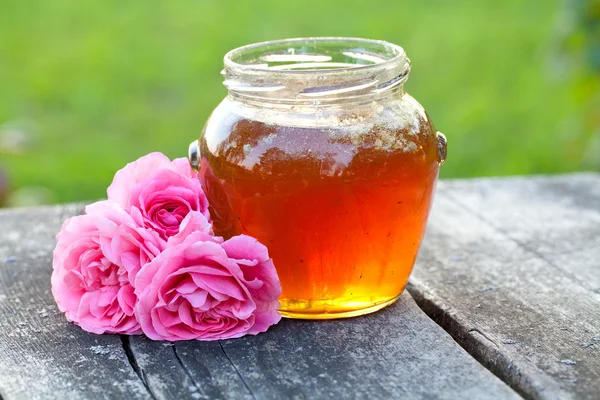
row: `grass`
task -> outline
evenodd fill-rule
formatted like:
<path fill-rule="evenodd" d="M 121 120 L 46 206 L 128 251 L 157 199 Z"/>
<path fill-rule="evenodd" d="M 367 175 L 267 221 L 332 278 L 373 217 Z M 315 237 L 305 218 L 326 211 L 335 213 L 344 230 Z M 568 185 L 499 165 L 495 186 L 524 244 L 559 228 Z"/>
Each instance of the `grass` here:
<path fill-rule="evenodd" d="M 98 0 L 81 2 L 70 0 L 36 1 L 4 0 L 0 20 L 0 126 L 22 126 L 33 139 L 23 154 L 0 153 L 0 167 L 7 171 L 13 187 L 41 186 L 51 190 L 55 202 L 102 198 L 115 170 L 141 155 L 158 149 L 171 157 L 185 156 L 188 143 L 198 136 L 209 114 L 226 92 L 221 82 L 222 55 L 230 49 L 251 42 L 298 36 L 350 36 L 383 39 L 403 45 L 414 65 L 406 89 L 425 106 L 437 127 L 449 137 L 449 159 L 442 169 L 442 177 L 451 177 L 566 172 L 586 168 L 583 159 L 591 134 L 583 127 L 582 97 L 575 91 L 576 74 L 557 67 L 555 57 L 556 25 L 563 2 L 493 1 L 353 1 L 193 1 L 179 2 Z"/>

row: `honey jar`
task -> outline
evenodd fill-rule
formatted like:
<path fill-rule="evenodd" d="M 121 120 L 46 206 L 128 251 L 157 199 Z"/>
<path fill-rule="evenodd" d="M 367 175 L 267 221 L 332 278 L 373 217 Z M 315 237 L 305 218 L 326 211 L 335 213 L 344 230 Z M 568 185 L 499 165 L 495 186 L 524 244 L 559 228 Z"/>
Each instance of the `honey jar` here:
<path fill-rule="evenodd" d="M 199 139 L 190 145 L 190 161 L 197 170 L 210 204 L 215 233 L 226 238 L 240 234 L 252 235 L 268 247 L 282 284 L 281 314 L 292 318 L 324 319 L 354 316 L 369 313 L 393 303 L 404 289 L 414 264 L 425 229 L 440 165 L 446 158 L 446 139 L 434 127 L 423 107 L 403 90 L 411 65 L 402 47 L 382 41 L 346 38 L 300 38 L 253 44 L 235 49 L 225 55 L 223 73 L 228 94 L 212 113 Z"/>

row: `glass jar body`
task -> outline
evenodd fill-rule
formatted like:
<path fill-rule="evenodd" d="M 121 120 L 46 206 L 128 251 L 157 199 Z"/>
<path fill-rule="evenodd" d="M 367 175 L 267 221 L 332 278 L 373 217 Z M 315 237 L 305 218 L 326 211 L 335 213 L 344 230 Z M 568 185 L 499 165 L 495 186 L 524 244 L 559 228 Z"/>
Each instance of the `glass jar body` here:
<path fill-rule="evenodd" d="M 212 113 L 200 138 L 199 176 L 210 203 L 215 233 L 226 238 L 239 234 L 251 235 L 268 246 L 282 284 L 281 313 L 287 317 L 320 319 L 353 316 L 375 311 L 395 301 L 404 289 L 413 266 L 424 232 L 438 173 L 440 158 L 436 131 L 420 104 L 400 89 L 379 98 L 368 98 L 348 104 L 322 106 L 317 103 L 293 107 L 268 107 L 243 102 L 229 96 Z"/>

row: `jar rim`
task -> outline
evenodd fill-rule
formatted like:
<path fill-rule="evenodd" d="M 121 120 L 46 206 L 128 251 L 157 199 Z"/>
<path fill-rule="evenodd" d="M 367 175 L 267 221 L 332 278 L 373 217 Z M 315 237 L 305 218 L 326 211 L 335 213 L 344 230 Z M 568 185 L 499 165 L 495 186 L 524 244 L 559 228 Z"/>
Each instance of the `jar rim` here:
<path fill-rule="evenodd" d="M 323 104 L 337 104 L 341 102 L 364 101 L 401 92 L 410 71 L 410 62 L 402 47 L 385 41 L 368 39 L 337 37 L 316 37 L 287 39 L 256 43 L 240 47 L 227 53 L 224 58 L 225 69 L 221 72 L 225 78 L 223 84 L 228 90 L 228 96 L 237 100 L 247 102 L 256 101 L 264 105 L 274 103 L 291 105 L 306 104 L 317 101 Z"/>
<path fill-rule="evenodd" d="M 227 52 L 224 57 L 225 71 L 229 73 L 255 75 L 270 75 L 274 73 L 282 77 L 304 76 L 308 75 L 321 74 L 329 75 L 334 74 L 372 72 L 405 65 L 406 69 L 410 68 L 410 63 L 403 48 L 393 43 L 381 40 L 347 37 L 307 37 L 303 38 L 293 38 L 259 42 L 239 47 Z M 327 68 L 327 63 L 312 63 L 325 68 L 288 69 L 274 67 L 264 63 L 243 63 L 235 60 L 252 52 L 265 56 L 274 55 L 274 53 L 266 53 L 266 51 L 276 49 L 280 50 L 286 48 L 283 46 L 290 46 L 288 50 L 296 50 L 293 46 L 297 46 L 302 44 L 311 44 L 315 50 L 319 49 L 318 45 L 340 45 L 340 49 L 347 46 L 349 51 L 353 45 L 360 49 L 381 50 L 376 56 L 365 53 L 357 53 L 353 55 L 363 61 L 371 61 L 371 63 L 358 64 L 347 64 L 347 66 L 332 65 L 332 68 Z M 288 56 L 287 60 L 295 61 L 294 56 L 298 62 L 304 53 L 294 54 Z M 301 63 L 300 64 L 310 67 L 311 63 Z M 313 57 L 320 57 L 317 53 Z"/>

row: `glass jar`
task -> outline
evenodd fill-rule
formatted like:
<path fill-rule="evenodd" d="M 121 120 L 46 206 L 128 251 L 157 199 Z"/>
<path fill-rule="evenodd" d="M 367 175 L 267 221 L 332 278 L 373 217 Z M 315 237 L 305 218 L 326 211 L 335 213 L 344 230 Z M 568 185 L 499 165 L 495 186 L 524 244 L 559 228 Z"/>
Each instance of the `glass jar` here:
<path fill-rule="evenodd" d="M 402 47 L 382 41 L 344 38 L 301 38 L 253 44 L 226 53 L 224 73 L 228 94 L 209 117 L 199 140 L 190 144 L 190 162 L 196 168 L 210 203 L 215 233 L 226 238 L 239 234 L 251 235 L 268 246 L 282 284 L 281 315 L 296 318 L 324 319 L 362 315 L 382 308 L 397 300 L 407 283 L 423 236 L 440 165 L 445 160 L 446 144 L 444 136 L 436 131 L 422 106 L 402 89 L 411 67 Z"/>

